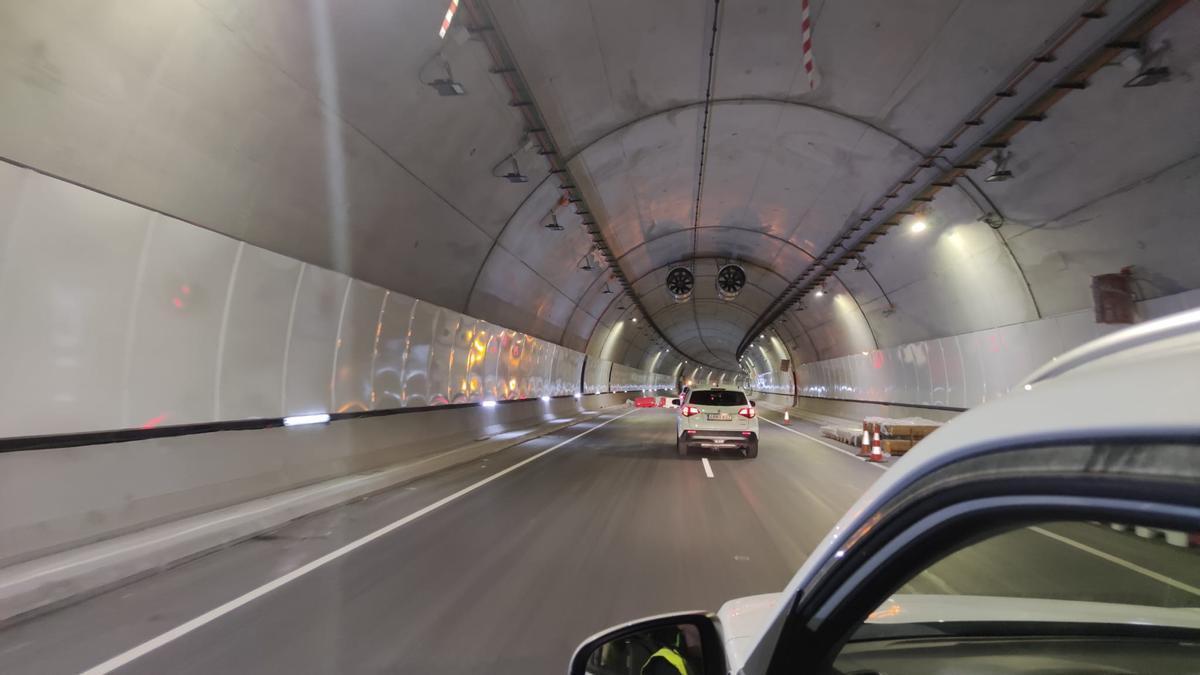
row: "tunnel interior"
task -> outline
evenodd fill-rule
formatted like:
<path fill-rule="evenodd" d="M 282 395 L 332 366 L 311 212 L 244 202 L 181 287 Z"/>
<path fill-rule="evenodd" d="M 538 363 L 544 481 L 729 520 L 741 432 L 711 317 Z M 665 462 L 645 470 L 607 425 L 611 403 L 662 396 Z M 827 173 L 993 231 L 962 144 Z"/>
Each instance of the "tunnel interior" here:
<path fill-rule="evenodd" d="M 1034 370 L 1077 346 L 1127 326 L 1200 306 L 1200 122 L 1200 2 L 1135 0 L 847 2 L 827 0 L 383 0 L 256 3 L 231 0 L 0 2 L 0 623 L 385 488 L 553 433 L 645 394 L 667 402 L 682 385 L 742 388 L 767 407 L 849 419 L 879 412 L 947 419 L 1010 394 Z M 302 491 L 298 507 L 270 505 L 270 520 L 230 520 L 233 530 L 139 557 L 123 553 L 86 580 L 30 583 L 33 567 L 135 534 Z M 667 277 L 676 269 L 691 281 L 683 294 Z M 721 285 L 729 269 L 744 275 L 733 292 Z M 288 429 L 302 415 L 325 422 L 304 430 Z M 343 480 L 336 498 L 316 491 Z"/>

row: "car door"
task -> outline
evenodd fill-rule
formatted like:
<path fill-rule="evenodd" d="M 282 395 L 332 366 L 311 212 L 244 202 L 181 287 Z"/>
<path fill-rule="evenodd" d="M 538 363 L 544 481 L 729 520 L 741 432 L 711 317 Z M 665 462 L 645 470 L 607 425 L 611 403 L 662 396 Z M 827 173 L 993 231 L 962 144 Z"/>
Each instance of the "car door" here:
<path fill-rule="evenodd" d="M 917 477 L 845 536 L 844 542 L 811 574 L 738 672 L 750 673 L 852 673 L 985 672 L 989 673 L 1078 672 L 1197 672 L 1191 664 L 1200 663 L 1200 560 L 1194 546 L 1200 539 L 1200 443 L 1197 438 L 1147 437 L 1017 447 L 974 455 Z"/>

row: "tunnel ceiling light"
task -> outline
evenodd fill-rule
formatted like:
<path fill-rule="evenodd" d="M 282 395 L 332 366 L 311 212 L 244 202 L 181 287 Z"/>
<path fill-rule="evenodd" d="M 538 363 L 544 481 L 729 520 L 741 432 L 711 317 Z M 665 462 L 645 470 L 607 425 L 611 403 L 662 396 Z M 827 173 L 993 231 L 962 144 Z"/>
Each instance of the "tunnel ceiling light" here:
<path fill-rule="evenodd" d="M 424 84 L 434 89 L 441 96 L 461 96 L 467 93 L 463 84 L 454 78 L 449 61 L 442 57 L 440 51 L 432 56 L 421 68 L 418 72 L 418 79 Z M 425 71 L 429 65 L 440 60 L 445 76 L 430 81 L 426 81 Z"/>
<path fill-rule="evenodd" d="M 1011 153 L 1007 153 L 1001 150 L 997 150 L 992 159 L 995 165 L 995 170 L 985 178 L 985 182 L 1004 182 L 1013 178 L 1014 174 L 1008 168 L 1008 163 L 1011 158 Z"/>
<path fill-rule="evenodd" d="M 429 86 L 435 89 L 440 96 L 461 96 L 466 94 L 465 88 L 460 82 L 450 79 L 436 79 L 428 83 Z"/>
<path fill-rule="evenodd" d="M 637 323 L 638 321 L 637 317 L 632 317 L 632 321 L 633 323 Z"/>
<path fill-rule="evenodd" d="M 607 282 L 605 282 L 605 283 L 602 290 L 602 294 L 613 294 L 613 291 L 609 286 Z"/>
<path fill-rule="evenodd" d="M 920 233 L 927 229 L 928 225 L 927 221 L 921 218 L 913 221 L 910 227 L 911 231 L 915 233 Z"/>
<path fill-rule="evenodd" d="M 552 211 L 550 214 L 550 221 L 543 226 L 548 230 L 553 231 L 563 231 L 564 227 L 559 223 L 557 219 L 556 214 Z"/>
<path fill-rule="evenodd" d="M 512 183 L 528 183 L 529 177 L 521 172 L 515 153 L 502 161 L 493 168 L 492 173 L 496 177 L 505 179 Z M 496 170 L 507 161 L 511 162 L 511 169 L 507 172 L 503 174 L 497 174 L 496 171 Z"/>
<path fill-rule="evenodd" d="M 825 295 L 825 291 L 822 287 L 818 287 L 815 292 L 814 296 L 819 298 L 824 296 Z"/>
<path fill-rule="evenodd" d="M 1132 88 L 1147 87 L 1170 81 L 1170 71 L 1168 67 L 1163 66 L 1143 68 L 1132 78 L 1123 85 L 1126 88 Z"/>
<path fill-rule="evenodd" d="M 980 217 L 980 221 L 986 224 L 993 229 L 1000 229 L 1006 222 L 1003 216 L 995 212 L 989 212 Z"/>
<path fill-rule="evenodd" d="M 329 414 L 324 413 L 320 414 L 312 414 L 293 416 L 283 418 L 283 422 L 284 426 L 296 426 L 316 424 L 321 424 L 330 422 L 331 418 Z"/>
<path fill-rule="evenodd" d="M 1157 49 L 1150 50 L 1144 43 L 1136 49 L 1127 50 L 1123 58 L 1119 59 L 1120 65 L 1126 68 L 1137 71 L 1135 75 L 1122 86 L 1126 88 L 1138 88 L 1147 87 L 1170 81 L 1171 77 L 1170 69 L 1162 64 L 1162 60 L 1169 48 L 1170 44 L 1164 41 Z"/>

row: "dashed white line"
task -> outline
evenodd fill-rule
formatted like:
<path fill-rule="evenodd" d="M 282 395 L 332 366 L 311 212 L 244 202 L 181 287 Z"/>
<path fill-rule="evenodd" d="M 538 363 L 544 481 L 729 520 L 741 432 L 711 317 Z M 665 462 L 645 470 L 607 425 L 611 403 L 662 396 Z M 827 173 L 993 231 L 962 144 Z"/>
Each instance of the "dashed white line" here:
<path fill-rule="evenodd" d="M 1033 525 L 1029 530 L 1085 552 L 1117 565 L 1175 588 L 1195 595 L 1200 596 L 1200 588 L 1189 585 L 1113 555 L 1087 545 L 1065 536 L 1057 534 Z"/>
<path fill-rule="evenodd" d="M 761 416 L 761 419 L 785 431 L 793 433 L 847 455 L 861 461 L 857 454 L 832 444 L 821 439 L 785 426 Z M 861 462 L 881 470 L 886 470 L 887 467 L 881 464 L 872 462 Z"/>
<path fill-rule="evenodd" d="M 578 434 L 488 477 L 474 483 L 411 514 L 387 525 L 250 591 L 191 620 L 134 647 L 96 666 L 84 671 L 82 675 L 102 675 L 113 671 L 269 593 L 274 590 L 319 568 L 436 510 L 441 507 L 578 439 L 616 420 L 628 415 L 630 411 L 604 421 Z"/>
<path fill-rule="evenodd" d="M 704 457 L 706 458 L 702 458 L 702 462 L 703 468 L 707 478 L 715 478 L 710 464 L 708 458 Z"/>

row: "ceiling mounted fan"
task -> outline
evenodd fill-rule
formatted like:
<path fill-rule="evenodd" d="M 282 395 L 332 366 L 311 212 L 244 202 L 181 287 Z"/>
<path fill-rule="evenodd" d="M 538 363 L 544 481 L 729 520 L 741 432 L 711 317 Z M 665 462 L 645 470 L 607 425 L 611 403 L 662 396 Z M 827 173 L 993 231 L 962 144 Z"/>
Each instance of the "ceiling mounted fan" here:
<path fill-rule="evenodd" d="M 666 278 L 666 287 L 668 291 L 673 297 L 676 302 L 683 302 L 689 299 L 694 289 L 695 280 L 692 271 L 685 267 L 676 267 L 669 271 Z"/>

